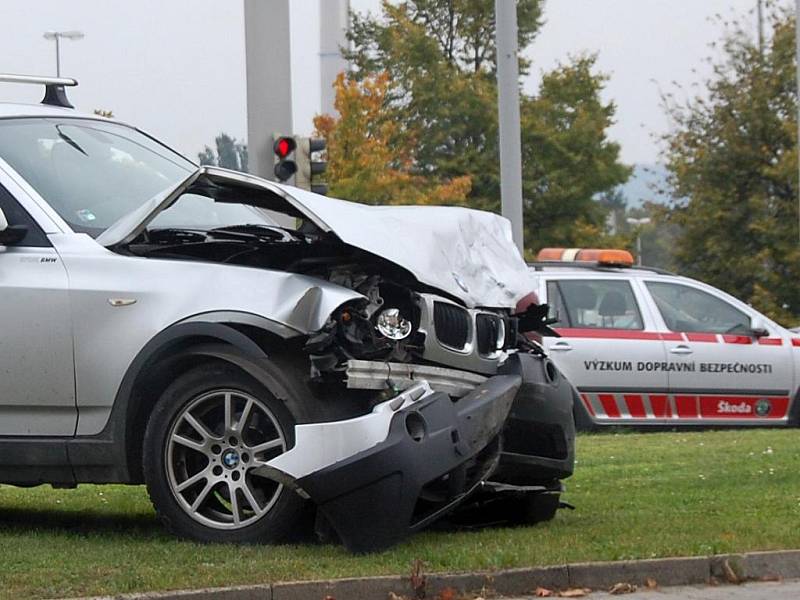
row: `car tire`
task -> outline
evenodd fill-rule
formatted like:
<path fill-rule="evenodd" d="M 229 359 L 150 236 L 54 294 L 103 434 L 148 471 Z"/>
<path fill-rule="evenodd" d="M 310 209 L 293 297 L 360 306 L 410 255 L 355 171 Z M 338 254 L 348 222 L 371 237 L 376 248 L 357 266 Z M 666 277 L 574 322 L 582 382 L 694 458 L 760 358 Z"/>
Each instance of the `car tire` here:
<path fill-rule="evenodd" d="M 541 494 L 527 494 L 507 499 L 505 507 L 507 511 L 509 522 L 518 525 L 532 525 L 552 520 L 555 516 L 560 504 L 560 494 L 556 493 L 543 493 Z"/>
<path fill-rule="evenodd" d="M 274 392 L 233 366 L 223 363 L 212 363 L 187 372 L 179 377 L 165 390 L 156 404 L 147 425 L 144 438 L 143 463 L 145 483 L 158 517 L 169 530 L 178 536 L 211 543 L 277 543 L 297 534 L 297 527 L 307 519 L 309 504 L 292 490 L 269 478 L 253 474 L 253 469 L 291 448 L 294 443 L 294 426 L 298 420 Z M 280 381 L 280 373 L 271 374 Z M 281 390 L 281 399 L 289 390 Z"/>

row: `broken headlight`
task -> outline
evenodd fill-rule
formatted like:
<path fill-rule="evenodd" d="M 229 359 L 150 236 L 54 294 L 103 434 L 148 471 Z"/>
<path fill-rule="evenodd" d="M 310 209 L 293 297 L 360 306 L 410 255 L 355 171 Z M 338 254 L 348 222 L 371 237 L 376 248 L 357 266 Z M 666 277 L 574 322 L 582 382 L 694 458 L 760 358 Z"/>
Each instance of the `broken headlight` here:
<path fill-rule="evenodd" d="M 385 337 L 392 340 L 400 340 L 404 339 L 410 335 L 413 327 L 411 321 L 405 319 L 397 308 L 389 308 L 381 312 L 378 317 L 375 326 L 378 331 Z"/>

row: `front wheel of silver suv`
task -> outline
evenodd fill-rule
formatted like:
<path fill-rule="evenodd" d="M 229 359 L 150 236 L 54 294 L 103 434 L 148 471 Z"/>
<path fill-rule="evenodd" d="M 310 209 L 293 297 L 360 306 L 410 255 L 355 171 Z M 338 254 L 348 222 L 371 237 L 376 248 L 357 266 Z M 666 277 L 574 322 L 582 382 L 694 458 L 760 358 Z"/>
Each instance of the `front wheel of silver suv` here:
<path fill-rule="evenodd" d="M 235 368 L 220 364 L 195 369 L 176 379 L 162 394 L 149 420 L 144 439 L 143 466 L 148 493 L 161 521 L 175 534 L 203 542 L 264 543 L 278 542 L 291 535 L 302 519 L 305 503 L 297 494 L 275 481 L 258 473 L 257 468 L 292 447 L 295 420 L 285 406 L 267 389 Z"/>

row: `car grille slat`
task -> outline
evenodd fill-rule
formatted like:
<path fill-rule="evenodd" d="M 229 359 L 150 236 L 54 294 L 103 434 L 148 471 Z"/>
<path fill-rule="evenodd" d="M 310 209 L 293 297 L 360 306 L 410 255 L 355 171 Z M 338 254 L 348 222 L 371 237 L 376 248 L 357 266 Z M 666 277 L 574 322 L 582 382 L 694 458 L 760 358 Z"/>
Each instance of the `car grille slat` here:
<path fill-rule="evenodd" d="M 484 314 L 479 314 L 476 318 L 476 337 L 479 353 L 483 355 L 487 355 L 497 351 L 501 335 L 502 327 L 502 322 L 500 318 L 494 315 Z"/>
<path fill-rule="evenodd" d="M 469 313 L 464 309 L 457 306 L 437 301 L 434 305 L 434 323 L 436 336 L 440 343 L 455 349 L 461 350 L 466 347 L 469 337 Z"/>

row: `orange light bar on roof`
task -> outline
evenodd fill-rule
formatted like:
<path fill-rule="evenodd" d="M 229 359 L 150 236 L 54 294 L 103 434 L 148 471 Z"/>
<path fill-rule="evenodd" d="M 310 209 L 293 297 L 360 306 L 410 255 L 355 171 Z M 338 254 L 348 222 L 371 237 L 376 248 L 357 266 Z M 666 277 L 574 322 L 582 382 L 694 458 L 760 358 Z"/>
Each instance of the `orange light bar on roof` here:
<path fill-rule="evenodd" d="M 566 249 L 562 248 L 545 248 L 540 250 L 537 256 L 537 261 L 559 261 L 563 260 L 562 257 Z"/>
<path fill-rule="evenodd" d="M 629 251 L 617 249 L 586 249 L 544 248 L 537 254 L 537 261 L 581 262 L 588 262 L 611 266 L 632 266 L 634 263 L 633 257 Z"/>

